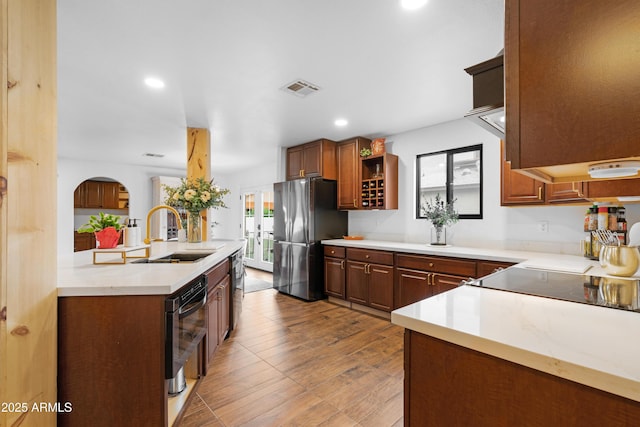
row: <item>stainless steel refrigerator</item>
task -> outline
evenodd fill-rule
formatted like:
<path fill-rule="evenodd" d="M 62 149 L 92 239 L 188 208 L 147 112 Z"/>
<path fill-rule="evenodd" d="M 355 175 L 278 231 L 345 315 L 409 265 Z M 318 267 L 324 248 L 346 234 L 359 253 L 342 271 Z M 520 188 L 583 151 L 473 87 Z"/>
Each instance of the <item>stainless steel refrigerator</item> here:
<path fill-rule="evenodd" d="M 274 184 L 274 253 L 273 286 L 280 292 L 310 301 L 324 298 L 324 277 L 322 239 L 340 238 L 348 233 L 348 212 L 337 210 L 337 185 L 335 181 L 318 178 L 304 178 Z"/>

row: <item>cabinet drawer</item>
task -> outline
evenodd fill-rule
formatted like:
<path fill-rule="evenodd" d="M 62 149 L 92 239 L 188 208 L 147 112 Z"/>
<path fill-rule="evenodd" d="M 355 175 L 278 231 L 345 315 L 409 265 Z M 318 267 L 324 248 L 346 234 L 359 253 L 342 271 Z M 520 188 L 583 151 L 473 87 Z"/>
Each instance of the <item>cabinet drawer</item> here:
<path fill-rule="evenodd" d="M 207 283 L 209 290 L 213 289 L 229 272 L 229 261 L 230 260 L 226 259 L 205 273 L 207 277 L 208 282 Z"/>
<path fill-rule="evenodd" d="M 345 257 L 345 253 L 346 251 L 344 247 L 332 246 L 324 246 L 324 255 L 327 256 L 337 258 L 343 258 Z"/>
<path fill-rule="evenodd" d="M 374 250 L 362 249 L 347 248 L 347 258 L 351 260 L 361 261 L 367 263 L 372 263 L 389 265 L 393 265 L 393 252 L 378 251 Z"/>
<path fill-rule="evenodd" d="M 396 260 L 397 267 L 433 272 L 453 274 L 468 277 L 475 277 L 476 273 L 476 263 L 475 261 L 441 257 L 436 257 L 402 254 L 398 254 Z"/>
<path fill-rule="evenodd" d="M 477 268 L 477 279 L 488 275 L 500 270 L 500 269 L 504 269 L 514 265 L 513 263 L 492 261 L 478 261 Z"/>

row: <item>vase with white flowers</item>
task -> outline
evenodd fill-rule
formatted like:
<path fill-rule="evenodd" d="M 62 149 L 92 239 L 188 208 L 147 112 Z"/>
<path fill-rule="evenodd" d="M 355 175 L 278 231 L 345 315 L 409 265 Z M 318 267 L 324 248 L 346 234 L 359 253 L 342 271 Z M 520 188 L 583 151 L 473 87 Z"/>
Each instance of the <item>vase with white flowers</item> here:
<path fill-rule="evenodd" d="M 459 219 L 459 215 L 453 207 L 455 200 L 448 203 L 441 199 L 439 192 L 435 197 L 435 200 L 431 199 L 424 204 L 421 208 L 421 215 L 432 223 L 433 226 L 431 232 L 431 245 L 446 245 L 446 228 L 448 225 L 455 224 Z"/>
<path fill-rule="evenodd" d="M 215 184 L 213 179 L 208 181 L 203 178 L 190 179 L 182 178 L 180 186 L 174 187 L 166 185 L 162 185 L 167 195 L 166 204 L 170 206 L 186 210 L 188 214 L 187 221 L 187 241 L 191 243 L 197 243 L 202 241 L 201 216 L 201 211 L 212 208 L 216 209 L 222 207 L 226 207 L 223 197 L 229 193 L 229 189 L 221 188 Z"/>

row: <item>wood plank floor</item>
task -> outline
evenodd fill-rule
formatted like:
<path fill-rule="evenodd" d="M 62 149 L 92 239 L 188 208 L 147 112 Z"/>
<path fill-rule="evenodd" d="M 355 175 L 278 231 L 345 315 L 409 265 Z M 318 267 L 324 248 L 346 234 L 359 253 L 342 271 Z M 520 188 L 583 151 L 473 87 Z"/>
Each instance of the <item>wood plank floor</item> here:
<path fill-rule="evenodd" d="M 179 427 L 205 426 L 401 426 L 403 422 L 403 329 L 385 320 L 332 304 L 326 301 L 306 302 L 281 294 L 273 289 L 246 294 L 239 326 L 219 349 L 209 367 L 209 371 L 186 410 Z"/>

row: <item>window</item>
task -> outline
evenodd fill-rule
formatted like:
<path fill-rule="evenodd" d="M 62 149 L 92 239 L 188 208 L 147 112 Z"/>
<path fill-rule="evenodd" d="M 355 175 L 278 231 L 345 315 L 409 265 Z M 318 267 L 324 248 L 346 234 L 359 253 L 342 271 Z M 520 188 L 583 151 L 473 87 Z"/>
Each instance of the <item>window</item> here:
<path fill-rule="evenodd" d="M 473 146 L 418 155 L 416 168 L 417 174 L 416 218 L 424 218 L 423 211 L 425 203 L 435 198 L 437 194 L 448 203 L 454 200 L 454 208 L 459 214 L 459 219 L 482 219 L 482 145 Z"/>

